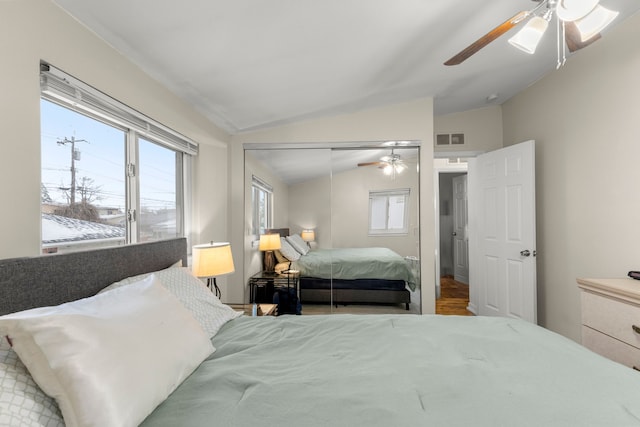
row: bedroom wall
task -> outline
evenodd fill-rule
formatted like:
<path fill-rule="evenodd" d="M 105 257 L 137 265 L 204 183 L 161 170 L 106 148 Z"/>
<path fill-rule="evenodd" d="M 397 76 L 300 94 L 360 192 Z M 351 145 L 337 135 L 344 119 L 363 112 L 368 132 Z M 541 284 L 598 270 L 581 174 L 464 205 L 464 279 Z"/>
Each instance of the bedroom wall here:
<path fill-rule="evenodd" d="M 418 256 L 418 235 L 419 231 L 418 212 L 418 175 L 414 164 L 409 169 L 401 174 L 397 175 L 395 179 L 383 174 L 381 170 L 375 167 L 363 167 L 337 174 L 332 176 L 332 197 L 331 204 L 332 218 L 331 222 L 332 230 L 332 242 L 334 247 L 386 247 L 391 249 L 402 256 Z M 368 236 L 369 190 L 385 190 L 410 188 L 409 223 L 409 234 L 404 236 Z M 395 152 L 402 155 L 401 151 Z"/>
<path fill-rule="evenodd" d="M 433 147 L 435 152 L 448 152 L 465 151 L 484 152 L 498 149 L 503 147 L 502 122 L 502 109 L 500 105 L 493 105 L 485 107 L 452 114 L 441 115 L 434 117 L 434 130 L 435 134 L 441 134 L 464 133 L 466 142 L 462 145 L 446 145 Z"/>
<path fill-rule="evenodd" d="M 245 153 L 244 168 L 244 231 L 244 244 L 245 250 L 243 259 L 236 256 L 236 252 L 234 249 L 234 262 L 236 269 L 234 281 L 228 283 L 228 288 L 222 289 L 222 295 L 231 297 L 235 291 L 242 291 L 241 280 L 243 270 L 249 272 L 249 276 L 262 270 L 263 255 L 258 249 L 259 237 L 250 233 L 253 218 L 252 205 L 252 174 L 258 177 L 273 187 L 273 214 L 277 221 L 273 224 L 274 228 L 288 227 L 289 221 L 289 187 L 277 177 L 248 151 Z"/>
<path fill-rule="evenodd" d="M 194 160 L 192 221 L 193 241 L 199 242 L 201 238 L 227 239 L 227 210 L 218 208 L 227 204 L 228 153 L 226 148 L 229 136 L 191 108 L 48 0 L 0 1 L 0 56 L 3 60 L 0 70 L 0 125 L 2 157 L 0 171 L 0 199 L 4 204 L 0 212 L 1 258 L 38 255 L 40 251 L 40 174 L 39 61 L 45 60 L 117 99 L 202 144 L 201 155 Z"/>
<path fill-rule="evenodd" d="M 421 201 L 433 201 L 433 98 L 425 98 L 420 100 L 347 114 L 303 122 L 260 131 L 244 133 L 233 136 L 231 148 L 231 190 L 232 198 L 230 219 L 231 223 L 232 244 L 241 245 L 243 232 L 242 201 L 237 199 L 237 193 L 243 193 L 243 143 L 318 143 L 356 141 L 422 140 L 420 185 Z M 421 264 L 423 281 L 422 308 L 424 313 L 434 313 L 435 306 L 434 261 L 434 215 L 432 202 L 423 203 L 420 213 L 420 223 L 428 225 L 421 228 Z M 243 298 L 243 294 L 237 293 L 234 297 Z M 244 281 L 246 287 L 247 276 Z"/>
<path fill-rule="evenodd" d="M 327 169 L 327 175 L 320 178 L 311 180 L 298 184 L 294 184 L 289 187 L 289 197 L 290 201 L 289 216 L 289 222 L 290 234 L 299 233 L 306 228 L 310 228 L 315 230 L 315 241 L 312 247 L 317 248 L 317 247 L 324 248 L 331 247 L 331 196 L 332 186 L 330 169 Z M 330 152 L 326 155 L 329 159 Z"/>
<path fill-rule="evenodd" d="M 636 160 L 640 158 L 640 129 L 638 125 L 640 90 L 640 49 L 637 42 L 640 38 L 640 15 L 636 14 L 605 34 L 602 39 L 571 57 L 562 69 L 555 71 L 503 105 L 504 141 L 508 145 L 529 139 L 536 139 L 537 233 L 538 268 L 538 316 L 540 324 L 580 342 L 580 301 L 575 279 L 579 277 L 624 277 L 629 270 L 640 269 L 640 171 Z M 554 65 L 555 58 L 540 58 Z"/>

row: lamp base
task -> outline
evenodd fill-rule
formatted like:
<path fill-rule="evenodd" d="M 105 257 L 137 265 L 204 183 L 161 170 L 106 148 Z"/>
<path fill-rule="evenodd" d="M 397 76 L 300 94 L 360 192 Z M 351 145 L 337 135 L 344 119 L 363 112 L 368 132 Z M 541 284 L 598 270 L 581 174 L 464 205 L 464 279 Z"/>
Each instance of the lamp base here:
<path fill-rule="evenodd" d="M 221 291 L 217 285 L 215 276 L 214 278 L 208 278 L 207 281 L 207 287 L 213 292 L 214 292 L 216 297 L 221 298 Z"/>
<path fill-rule="evenodd" d="M 265 251 L 264 256 L 264 271 L 269 272 L 274 272 L 276 263 L 275 260 L 275 256 L 273 251 Z"/>

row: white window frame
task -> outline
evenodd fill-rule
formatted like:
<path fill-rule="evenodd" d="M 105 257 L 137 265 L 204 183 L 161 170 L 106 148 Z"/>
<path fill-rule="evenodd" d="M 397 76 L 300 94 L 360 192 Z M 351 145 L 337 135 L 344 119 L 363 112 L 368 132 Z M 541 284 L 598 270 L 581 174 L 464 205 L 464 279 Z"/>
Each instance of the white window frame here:
<path fill-rule="evenodd" d="M 40 69 L 41 98 L 124 131 L 126 135 L 125 152 L 127 210 L 130 214 L 127 222 L 126 243 L 138 243 L 139 232 L 135 214 L 140 211 L 138 172 L 138 139 L 142 138 L 176 152 L 176 219 L 177 235 L 189 237 L 190 200 L 192 191 L 191 174 L 192 157 L 197 156 L 199 149 L 198 144 L 187 137 L 171 129 L 101 92 L 59 69 L 42 61 Z"/>
<path fill-rule="evenodd" d="M 401 236 L 408 235 L 409 225 L 409 212 L 410 188 L 376 191 L 369 191 L 369 221 L 368 232 L 369 236 Z M 390 206 L 389 202 L 392 197 L 403 197 L 404 208 L 402 212 L 402 221 L 403 225 L 401 229 L 397 228 L 390 228 Z M 381 213 L 385 218 L 385 228 L 372 228 L 374 214 L 380 215 Z M 380 202 L 384 203 L 384 212 L 374 212 L 375 206 L 380 206 L 380 204 L 374 202 Z"/>
<path fill-rule="evenodd" d="M 259 199 L 257 196 L 258 193 L 266 193 L 267 206 L 264 213 L 267 218 L 263 218 L 267 229 L 273 227 L 273 187 L 265 181 L 252 174 L 252 234 L 257 237 L 265 231 L 264 229 L 260 230 L 260 222 L 261 224 Z"/>

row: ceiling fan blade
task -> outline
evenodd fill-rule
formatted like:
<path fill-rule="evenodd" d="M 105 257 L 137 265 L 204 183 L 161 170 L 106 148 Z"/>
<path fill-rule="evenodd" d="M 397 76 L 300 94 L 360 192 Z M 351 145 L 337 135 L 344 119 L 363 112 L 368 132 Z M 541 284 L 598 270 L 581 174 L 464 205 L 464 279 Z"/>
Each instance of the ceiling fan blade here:
<path fill-rule="evenodd" d="M 568 49 L 572 53 L 585 47 L 591 44 L 601 38 L 601 36 L 599 33 L 592 37 L 586 41 L 582 41 L 580 33 L 575 23 L 570 21 L 564 22 L 565 35 L 565 39 Z"/>
<path fill-rule="evenodd" d="M 370 162 L 358 163 L 357 165 L 358 167 L 362 166 L 379 165 L 383 163 L 384 162 L 380 162 L 376 161 L 377 162 Z"/>
<path fill-rule="evenodd" d="M 502 23 L 477 40 L 444 63 L 446 66 L 458 65 L 487 45 L 505 33 L 525 19 L 530 13 L 530 11 L 522 11 Z"/>

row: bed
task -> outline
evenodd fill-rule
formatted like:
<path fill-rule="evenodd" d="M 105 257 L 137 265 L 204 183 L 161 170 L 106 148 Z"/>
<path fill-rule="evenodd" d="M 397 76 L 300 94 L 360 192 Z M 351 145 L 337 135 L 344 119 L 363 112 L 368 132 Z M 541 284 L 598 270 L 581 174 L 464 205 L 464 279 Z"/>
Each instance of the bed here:
<path fill-rule="evenodd" d="M 311 249 L 295 235 L 289 235 L 289 228 L 268 230 L 268 232 L 287 236 L 286 241 L 292 248 L 281 247 L 281 253 L 290 263 L 289 267 L 300 272 L 300 299 L 302 303 L 365 304 L 404 304 L 408 311 L 411 300 L 411 291 L 415 291 L 418 284 L 417 274 L 411 263 L 401 256 L 388 248 L 377 247 L 351 248 Z"/>
<path fill-rule="evenodd" d="M 96 405 L 90 393 L 81 394 L 79 406 L 91 409 L 89 421 L 66 420 L 68 425 L 136 425 L 158 427 L 286 425 L 307 426 L 571 426 L 640 426 L 640 377 L 636 371 L 608 360 L 559 335 L 517 319 L 423 315 L 352 315 L 253 317 L 235 315 L 218 326 L 208 344 L 216 350 L 210 353 L 175 342 L 173 335 L 162 340 L 163 351 L 142 359 L 155 376 L 165 376 L 165 370 L 155 369 L 155 364 L 177 346 L 176 358 L 201 353 L 194 368 L 180 379 L 166 398 L 148 404 L 145 393 L 156 393 L 156 380 L 139 371 L 123 382 L 115 397 L 102 396 Z M 92 251 L 83 253 L 0 261 L 0 314 L 87 297 L 70 305 L 120 297 L 131 289 L 156 289 L 156 276 L 166 282 L 166 272 L 185 272 L 178 265 L 187 260 L 185 239 Z M 46 397 L 15 410 L 25 400 L 34 399 L 31 392 L 12 400 L 11 393 L 18 395 L 24 387 L 34 387 L 28 373 L 16 373 L 18 366 L 3 367 L 0 360 L 0 387 L 4 387 L 12 375 L 23 375 L 14 390 L 0 389 L 0 425 L 63 426 L 57 403 Z M 127 373 L 126 364 L 133 363 L 151 337 L 145 335 L 137 337 L 137 347 L 101 341 L 100 352 L 109 353 L 115 346 L 126 356 L 126 362 L 112 363 L 104 371 L 95 393 L 103 393 L 113 378 Z M 116 423 L 101 422 L 102 412 L 129 413 L 129 406 L 147 405 L 141 416 Z M 85 349 L 73 346 L 72 338 L 55 344 L 80 364 Z M 102 369 L 93 365 L 93 369 L 79 369 L 79 385 Z M 192 335 L 194 318 L 184 320 L 183 335 Z M 0 329 L 7 318 L 22 318 L 18 313 L 0 317 Z M 149 382 L 154 384 L 144 393 L 135 389 Z M 104 290 L 113 280 L 124 285 Z M 147 278 L 130 281 L 127 273 Z M 186 282 L 182 285 L 200 290 L 200 285 Z M 111 399 L 125 407 L 110 408 Z M 172 312 L 166 311 L 164 317 L 172 319 Z M 178 303 L 191 304 L 191 298 Z"/>

